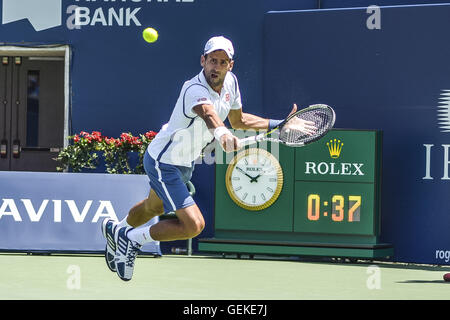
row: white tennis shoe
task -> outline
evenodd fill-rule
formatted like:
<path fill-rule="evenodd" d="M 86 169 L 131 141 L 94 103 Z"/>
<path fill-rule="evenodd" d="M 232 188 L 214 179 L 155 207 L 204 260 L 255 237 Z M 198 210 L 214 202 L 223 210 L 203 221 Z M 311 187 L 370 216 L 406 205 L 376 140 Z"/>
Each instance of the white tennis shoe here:
<path fill-rule="evenodd" d="M 114 232 L 116 228 L 115 221 L 111 219 L 107 218 L 105 218 L 102 223 L 102 227 L 101 225 L 103 236 L 105 237 L 106 241 L 105 256 L 105 260 L 108 267 L 112 272 L 116 272 L 116 264 L 114 260 L 115 259 L 116 245 L 114 238 Z"/>
<path fill-rule="evenodd" d="M 115 233 L 115 237 L 116 248 L 115 257 L 116 271 L 118 275 L 122 280 L 127 281 L 131 280 L 133 273 L 134 268 L 135 260 L 139 251 L 142 246 L 137 242 L 130 240 L 127 235 L 130 230 L 134 228 L 126 227 L 121 228 L 116 228 Z"/>

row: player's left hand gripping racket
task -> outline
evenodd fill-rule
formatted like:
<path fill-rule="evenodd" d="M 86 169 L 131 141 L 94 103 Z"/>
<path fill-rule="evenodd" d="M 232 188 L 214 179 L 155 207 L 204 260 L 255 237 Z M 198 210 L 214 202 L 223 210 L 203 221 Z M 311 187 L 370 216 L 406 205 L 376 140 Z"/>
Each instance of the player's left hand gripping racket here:
<path fill-rule="evenodd" d="M 330 106 L 323 104 L 315 104 L 298 111 L 290 115 L 276 127 L 271 130 L 272 131 L 262 133 L 258 135 L 240 139 L 240 142 L 242 146 L 254 144 L 263 141 L 268 141 L 282 143 L 288 146 L 295 147 L 301 147 L 318 140 L 326 134 L 334 125 L 336 116 L 334 111 Z M 295 124 L 291 125 L 290 124 L 295 122 L 295 120 L 290 122 L 295 116 L 299 119 L 313 122 L 316 129 L 313 133 L 305 133 L 305 132 L 295 128 Z M 267 137 L 279 131 L 277 137 Z"/>

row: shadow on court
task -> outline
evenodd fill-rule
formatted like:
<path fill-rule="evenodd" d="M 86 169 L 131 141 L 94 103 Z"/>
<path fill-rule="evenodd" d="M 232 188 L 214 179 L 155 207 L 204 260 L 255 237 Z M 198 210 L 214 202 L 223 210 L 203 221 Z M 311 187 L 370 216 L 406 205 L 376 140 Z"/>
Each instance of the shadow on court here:
<path fill-rule="evenodd" d="M 320 257 L 291 256 L 267 255 L 232 254 L 221 255 L 217 254 L 210 254 L 212 255 L 205 254 L 202 258 L 209 259 L 222 259 L 253 260 L 257 261 L 258 260 L 265 261 L 269 260 L 274 261 L 285 261 L 296 262 L 324 264 L 334 265 L 338 264 L 347 265 L 358 265 L 362 266 L 377 265 L 384 268 L 405 269 L 412 270 L 435 271 L 450 272 L 450 265 L 434 265 L 410 263 L 396 262 L 385 260 L 374 260 L 356 259 L 342 258 Z"/>
<path fill-rule="evenodd" d="M 414 283 L 414 284 L 418 283 L 423 284 L 421 283 L 428 284 L 439 284 L 450 285 L 450 282 L 447 282 L 443 280 L 408 280 L 404 281 L 401 281 L 396 283 L 403 283 L 407 284 L 410 283 Z"/>

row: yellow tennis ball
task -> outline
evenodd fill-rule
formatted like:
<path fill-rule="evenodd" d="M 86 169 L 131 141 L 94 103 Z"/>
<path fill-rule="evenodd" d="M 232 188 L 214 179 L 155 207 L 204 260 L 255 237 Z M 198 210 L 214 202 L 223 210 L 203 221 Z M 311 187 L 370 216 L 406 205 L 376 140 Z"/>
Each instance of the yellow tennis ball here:
<path fill-rule="evenodd" d="M 143 33 L 143 37 L 146 42 L 151 43 L 155 42 L 158 38 L 158 32 L 153 28 L 149 27 L 145 29 L 144 29 Z"/>

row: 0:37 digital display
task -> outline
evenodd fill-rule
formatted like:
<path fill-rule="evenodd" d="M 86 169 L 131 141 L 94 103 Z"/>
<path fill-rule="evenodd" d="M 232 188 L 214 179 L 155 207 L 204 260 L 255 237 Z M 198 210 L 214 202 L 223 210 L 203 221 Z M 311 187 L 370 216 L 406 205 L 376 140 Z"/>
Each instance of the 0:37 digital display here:
<path fill-rule="evenodd" d="M 309 194 L 307 197 L 307 218 L 311 221 L 316 221 L 323 217 L 329 217 L 332 221 L 339 222 L 345 221 L 350 222 L 359 222 L 361 219 L 361 205 L 362 199 L 361 195 L 349 195 L 347 199 L 348 204 L 346 207 L 346 199 L 344 195 L 336 194 L 331 196 L 331 199 L 324 199 L 318 194 Z"/>

